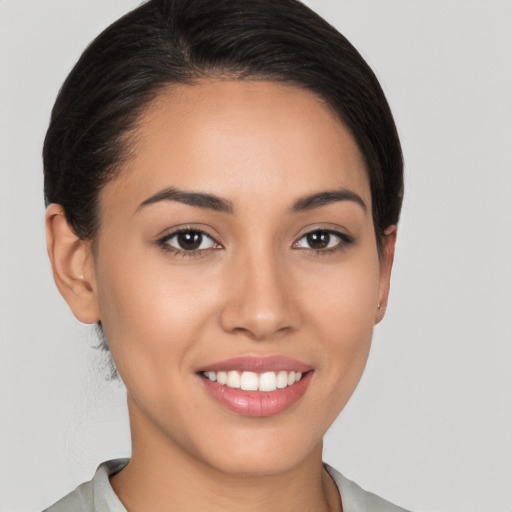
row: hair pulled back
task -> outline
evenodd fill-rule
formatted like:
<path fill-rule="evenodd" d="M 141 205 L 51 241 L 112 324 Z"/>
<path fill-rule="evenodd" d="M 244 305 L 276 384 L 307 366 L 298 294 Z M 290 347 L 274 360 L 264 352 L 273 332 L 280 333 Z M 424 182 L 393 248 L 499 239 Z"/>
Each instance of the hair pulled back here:
<path fill-rule="evenodd" d="M 316 93 L 332 108 L 352 133 L 365 159 L 369 177 L 375 230 L 378 242 L 388 226 L 398 222 L 403 194 L 403 164 L 400 144 L 393 118 L 382 90 L 373 72 L 348 40 L 318 15 L 297 0 L 150 0 L 109 26 L 86 49 L 64 83 L 55 102 L 43 149 L 45 202 L 62 204 L 70 226 L 81 239 L 93 239 L 99 227 L 98 198 L 101 187 L 117 173 L 130 154 L 130 135 L 146 106 L 169 84 L 192 84 L 202 77 L 222 77 L 240 80 L 270 80 L 288 82 Z"/>

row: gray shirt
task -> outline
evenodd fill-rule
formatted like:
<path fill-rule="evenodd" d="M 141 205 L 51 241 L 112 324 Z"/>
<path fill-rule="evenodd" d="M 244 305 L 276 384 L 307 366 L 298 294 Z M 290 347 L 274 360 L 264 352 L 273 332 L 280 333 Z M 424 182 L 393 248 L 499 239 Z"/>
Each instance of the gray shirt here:
<path fill-rule="evenodd" d="M 101 464 L 97 470 L 92 480 L 81 485 L 72 492 L 55 504 L 43 512 L 127 512 L 125 508 L 110 485 L 109 476 L 120 471 L 127 464 L 129 459 L 116 459 Z M 333 468 L 326 464 L 325 468 L 333 479 L 339 489 L 343 507 L 343 512 L 407 512 L 406 510 L 396 506 L 381 498 L 360 488 L 357 484 L 347 479 Z"/>

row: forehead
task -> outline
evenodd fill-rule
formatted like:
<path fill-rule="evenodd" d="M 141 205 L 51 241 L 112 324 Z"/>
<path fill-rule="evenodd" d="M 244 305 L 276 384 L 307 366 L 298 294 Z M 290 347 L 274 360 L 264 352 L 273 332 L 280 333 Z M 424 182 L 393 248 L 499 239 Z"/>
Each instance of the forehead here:
<path fill-rule="evenodd" d="M 126 198 L 139 202 L 159 190 L 170 186 L 216 194 L 226 198 L 235 203 L 257 194 L 260 200 L 291 202 L 296 198 L 317 191 L 342 188 L 352 189 L 360 195 L 369 207 L 371 200 L 366 169 L 362 155 L 353 137 L 329 106 L 312 92 L 290 85 L 269 81 L 245 81 L 206 79 L 192 85 L 177 85 L 164 90 L 149 106 L 143 114 L 132 136 L 132 149 L 120 175 L 105 187 L 105 193 L 109 195 L 109 188 L 123 187 Z"/>

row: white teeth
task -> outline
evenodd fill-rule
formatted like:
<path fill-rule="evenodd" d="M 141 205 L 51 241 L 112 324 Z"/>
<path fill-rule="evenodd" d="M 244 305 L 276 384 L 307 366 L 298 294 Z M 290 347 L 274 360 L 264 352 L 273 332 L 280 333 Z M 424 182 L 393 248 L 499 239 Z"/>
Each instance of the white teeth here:
<path fill-rule="evenodd" d="M 239 372 L 235 371 L 229 371 L 227 375 L 227 386 L 233 388 L 239 389 L 240 387 L 240 376 Z"/>
<path fill-rule="evenodd" d="M 203 372 L 204 376 L 213 382 L 217 382 L 222 385 L 226 385 L 232 388 L 253 391 L 260 391 L 267 392 L 285 388 L 294 384 L 302 378 L 302 373 L 293 371 L 268 372 L 258 374 L 254 372 L 244 371 L 245 372 L 231 371 L 227 372 L 223 371 L 215 372 L 213 371 Z"/>
<path fill-rule="evenodd" d="M 274 372 L 266 372 L 261 375 L 259 379 L 259 388 L 258 386 L 259 391 L 272 391 L 276 390 L 276 376 Z"/>
<path fill-rule="evenodd" d="M 258 375 L 253 372 L 242 372 L 240 380 L 240 386 L 242 390 L 247 390 L 258 391 Z"/>
<path fill-rule="evenodd" d="M 276 386 L 279 390 L 280 389 L 287 387 L 288 383 L 288 373 L 285 371 L 280 371 L 277 376 L 277 381 Z"/>

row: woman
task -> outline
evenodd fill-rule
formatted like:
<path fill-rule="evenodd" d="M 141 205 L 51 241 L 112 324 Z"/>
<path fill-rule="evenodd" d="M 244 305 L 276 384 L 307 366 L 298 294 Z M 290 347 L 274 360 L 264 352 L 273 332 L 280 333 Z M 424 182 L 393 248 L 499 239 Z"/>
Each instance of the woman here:
<path fill-rule="evenodd" d="M 44 149 L 47 242 L 56 285 L 81 323 L 97 324 L 127 390 L 132 438 L 132 458 L 102 464 L 93 479 L 47 510 L 51 511 L 142 510 L 403 510 L 367 492 L 322 463 L 322 437 L 355 390 L 366 363 L 374 325 L 382 319 L 386 308 L 403 187 L 401 147 L 387 102 L 373 73 L 347 40 L 309 9 L 294 0 L 267 1 L 211 0 L 151 0 L 110 26 L 86 50 L 64 84 L 54 107 Z"/>

